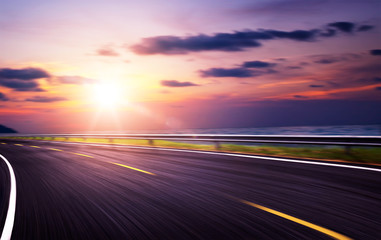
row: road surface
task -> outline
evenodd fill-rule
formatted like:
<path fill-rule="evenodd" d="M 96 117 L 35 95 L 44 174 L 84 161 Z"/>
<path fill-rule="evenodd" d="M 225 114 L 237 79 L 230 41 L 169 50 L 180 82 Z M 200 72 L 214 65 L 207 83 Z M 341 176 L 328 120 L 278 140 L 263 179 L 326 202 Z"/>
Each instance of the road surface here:
<path fill-rule="evenodd" d="M 35 141 L 0 140 L 0 154 L 9 161 L 15 175 L 17 194 L 11 239 L 210 239 L 381 239 L 381 167 L 332 162 L 306 161 L 294 161 L 254 158 L 187 151 L 173 151 L 145 148 L 113 147 L 100 145 L 59 143 Z M 3 227 L 9 215 L 11 180 L 7 163 L 0 159 L 0 229 L 4 234 Z"/>

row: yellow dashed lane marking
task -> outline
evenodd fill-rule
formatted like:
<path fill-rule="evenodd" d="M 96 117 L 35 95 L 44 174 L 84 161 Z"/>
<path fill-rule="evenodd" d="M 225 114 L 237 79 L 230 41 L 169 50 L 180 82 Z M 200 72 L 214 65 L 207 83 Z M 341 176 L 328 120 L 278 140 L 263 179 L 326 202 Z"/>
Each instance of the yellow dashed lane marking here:
<path fill-rule="evenodd" d="M 35 148 L 41 148 L 38 146 L 29 146 Z"/>
<path fill-rule="evenodd" d="M 137 171 L 152 175 L 156 175 L 156 174 L 143 170 L 129 166 L 117 163 L 111 162 L 110 163 L 120 166 L 131 169 Z"/>
<path fill-rule="evenodd" d="M 95 158 L 93 157 L 88 155 L 77 153 L 72 152 L 72 154 L 75 154 L 81 156 L 92 158 Z"/>
<path fill-rule="evenodd" d="M 332 237 L 336 239 L 343 240 L 350 240 L 352 239 L 348 237 L 328 229 L 314 224 L 283 213 L 263 206 L 247 201 L 243 200 L 242 200 L 238 200 L 241 202 L 251 206 L 262 210 L 273 214 L 278 216 L 284 218 L 302 225 L 323 233 Z"/>
<path fill-rule="evenodd" d="M 24 146 L 21 144 L 15 144 L 13 145 L 20 146 Z"/>
<path fill-rule="evenodd" d="M 8 144 L 6 143 L 0 143 L 3 144 Z"/>
<path fill-rule="evenodd" d="M 53 148 L 49 148 L 50 150 L 59 151 L 64 151 L 62 150 Z"/>

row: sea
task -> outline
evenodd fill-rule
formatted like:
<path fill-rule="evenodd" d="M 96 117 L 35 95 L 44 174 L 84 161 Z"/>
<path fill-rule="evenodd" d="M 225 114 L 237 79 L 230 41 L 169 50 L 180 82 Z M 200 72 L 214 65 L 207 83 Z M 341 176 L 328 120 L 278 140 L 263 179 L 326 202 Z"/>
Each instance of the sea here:
<path fill-rule="evenodd" d="M 338 125 L 334 126 L 303 126 L 281 127 L 273 127 L 251 128 L 222 128 L 190 129 L 177 129 L 157 130 L 153 130 L 125 131 L 122 133 L 129 134 L 142 134 L 146 133 L 155 134 L 224 134 L 247 135 L 338 135 L 361 136 L 381 136 L 381 125 Z"/>

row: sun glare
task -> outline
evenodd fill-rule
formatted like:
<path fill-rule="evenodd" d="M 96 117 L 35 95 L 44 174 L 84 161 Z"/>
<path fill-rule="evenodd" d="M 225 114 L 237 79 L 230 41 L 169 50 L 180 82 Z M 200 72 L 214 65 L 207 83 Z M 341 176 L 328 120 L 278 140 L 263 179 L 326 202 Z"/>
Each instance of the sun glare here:
<path fill-rule="evenodd" d="M 121 90 L 116 85 L 109 83 L 105 83 L 101 84 L 97 84 L 94 88 L 93 95 L 95 102 L 101 106 L 102 107 L 114 107 L 117 105 L 121 104 L 122 98 Z"/>

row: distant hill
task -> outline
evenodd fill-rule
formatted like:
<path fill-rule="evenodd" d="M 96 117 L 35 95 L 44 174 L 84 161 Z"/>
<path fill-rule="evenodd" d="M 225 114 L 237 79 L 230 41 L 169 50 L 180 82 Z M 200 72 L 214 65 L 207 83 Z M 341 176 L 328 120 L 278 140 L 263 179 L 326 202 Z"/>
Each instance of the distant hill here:
<path fill-rule="evenodd" d="M 0 124 L 0 133 L 17 133 L 17 131 L 13 129 L 7 127 Z"/>

